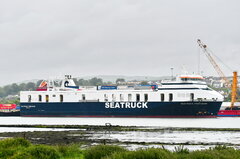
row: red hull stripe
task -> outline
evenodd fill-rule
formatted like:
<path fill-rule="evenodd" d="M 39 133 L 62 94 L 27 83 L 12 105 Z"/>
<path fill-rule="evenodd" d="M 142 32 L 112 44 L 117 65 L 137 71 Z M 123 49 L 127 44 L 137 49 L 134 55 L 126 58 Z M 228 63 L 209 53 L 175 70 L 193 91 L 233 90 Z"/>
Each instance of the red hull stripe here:
<path fill-rule="evenodd" d="M 240 110 L 221 110 L 218 112 L 218 116 L 221 117 L 240 117 Z"/>
<path fill-rule="evenodd" d="M 112 117 L 119 118 L 117 117 L 122 118 L 215 118 L 218 116 L 98 116 L 90 115 L 92 116 L 86 115 L 66 115 L 62 116 L 52 115 L 22 115 L 20 116 L 27 117 Z"/>

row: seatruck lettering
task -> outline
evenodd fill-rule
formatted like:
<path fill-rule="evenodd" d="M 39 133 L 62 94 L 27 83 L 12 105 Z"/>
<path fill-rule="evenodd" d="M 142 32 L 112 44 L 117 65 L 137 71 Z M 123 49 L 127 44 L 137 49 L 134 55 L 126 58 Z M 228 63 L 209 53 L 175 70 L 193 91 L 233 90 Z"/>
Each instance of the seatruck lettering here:
<path fill-rule="evenodd" d="M 147 102 L 106 102 L 105 104 L 105 108 L 148 108 Z"/>

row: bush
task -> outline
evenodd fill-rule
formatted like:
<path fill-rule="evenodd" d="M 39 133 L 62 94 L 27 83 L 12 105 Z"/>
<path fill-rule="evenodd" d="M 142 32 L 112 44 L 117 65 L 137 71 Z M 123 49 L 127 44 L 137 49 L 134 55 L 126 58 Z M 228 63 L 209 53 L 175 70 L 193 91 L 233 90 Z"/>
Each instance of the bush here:
<path fill-rule="evenodd" d="M 216 146 L 215 148 L 208 150 L 210 152 L 218 155 L 219 158 L 226 159 L 224 158 L 229 159 L 235 159 L 240 158 L 240 150 L 237 150 L 231 147 L 223 146 Z"/>
<path fill-rule="evenodd" d="M 199 150 L 191 152 L 187 149 L 182 146 L 176 147 L 175 148 L 174 152 L 172 152 L 163 148 L 157 148 L 141 149 L 134 151 L 129 151 L 123 148 L 118 146 L 108 145 L 100 145 L 91 147 L 83 151 L 80 149 L 80 145 L 76 144 L 68 145 L 48 146 L 44 145 L 33 145 L 28 141 L 22 138 L 9 139 L 0 140 L 0 158 L 7 159 L 60 159 L 77 159 L 81 158 L 90 159 L 240 159 L 240 150 L 237 150 L 231 147 L 223 146 L 218 146 L 204 150 Z"/>
<path fill-rule="evenodd" d="M 240 152 L 239 150 L 235 150 L 234 148 L 223 146 L 216 146 L 215 148 L 211 148 L 207 150 L 205 150 L 199 151 L 201 150 L 191 152 L 188 157 L 191 159 L 214 159 L 218 158 L 221 159 L 236 159 L 240 158 Z"/>
<path fill-rule="evenodd" d="M 7 149 L 14 147 L 14 148 L 19 147 L 29 147 L 31 145 L 29 141 L 22 138 L 9 138 L 7 139 L 1 140 L 0 143 L 0 148 L 4 149 L 5 148 L 9 148 Z"/>
<path fill-rule="evenodd" d="M 131 151 L 119 152 L 115 153 L 110 156 L 109 156 L 104 159 L 176 159 L 177 157 L 173 155 L 174 154 L 169 151 L 164 149 L 152 148 L 148 148 L 150 149 L 143 150 Z"/>
<path fill-rule="evenodd" d="M 60 158 L 60 156 L 59 152 L 56 151 L 53 147 L 44 145 L 39 145 L 35 146 L 29 147 L 26 152 L 32 156 L 32 158 L 41 159 L 56 159 Z"/>
<path fill-rule="evenodd" d="M 7 158 L 13 155 L 14 155 L 14 154 L 16 151 L 9 149 L 11 150 L 3 149 L 0 148 L 0 158 Z"/>
<path fill-rule="evenodd" d="M 25 152 L 20 152 L 15 154 L 10 158 L 13 159 L 34 159 L 33 156 L 32 157 L 29 153 Z"/>
<path fill-rule="evenodd" d="M 188 158 L 191 159 L 217 159 L 215 158 L 219 155 L 215 154 L 209 153 L 209 151 L 204 151 L 206 152 L 202 151 L 195 151 L 191 153 L 188 155 Z"/>
<path fill-rule="evenodd" d="M 85 159 L 101 159 L 103 157 L 110 155 L 115 152 L 123 152 L 127 150 L 123 148 L 118 146 L 108 145 L 97 145 L 99 146 L 95 146 L 87 149 L 84 153 Z"/>
<path fill-rule="evenodd" d="M 31 145 L 30 142 L 22 138 L 10 138 L 2 140 L 0 142 L 0 158 L 8 158 L 21 151 L 25 149 Z"/>
<path fill-rule="evenodd" d="M 72 144 L 74 145 L 60 145 L 56 146 L 57 151 L 61 154 L 61 156 L 65 158 L 65 157 L 67 158 L 69 157 L 74 158 L 72 157 L 76 158 L 79 157 L 83 157 L 82 149 L 81 151 L 80 149 L 80 145 L 76 144 Z"/>

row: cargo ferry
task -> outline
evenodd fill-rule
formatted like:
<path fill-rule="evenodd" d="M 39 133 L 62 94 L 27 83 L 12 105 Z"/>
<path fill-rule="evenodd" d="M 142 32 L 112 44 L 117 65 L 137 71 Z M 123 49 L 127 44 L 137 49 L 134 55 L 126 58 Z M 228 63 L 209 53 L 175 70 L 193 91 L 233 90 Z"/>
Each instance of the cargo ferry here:
<path fill-rule="evenodd" d="M 125 117 L 160 118 L 165 117 L 169 118 L 174 117 L 216 117 L 223 100 L 223 96 L 217 92 L 208 87 L 202 76 L 198 75 L 180 75 L 173 81 L 163 81 L 159 84 L 149 85 L 99 86 L 76 86 L 73 79 L 70 75 L 66 75 L 64 79 L 60 80 L 53 80 L 43 81 L 40 86 L 36 91 L 24 91 L 20 92 L 20 96 L 21 116 L 30 117 L 109 117 Z M 59 82 L 59 86 L 55 85 Z"/>

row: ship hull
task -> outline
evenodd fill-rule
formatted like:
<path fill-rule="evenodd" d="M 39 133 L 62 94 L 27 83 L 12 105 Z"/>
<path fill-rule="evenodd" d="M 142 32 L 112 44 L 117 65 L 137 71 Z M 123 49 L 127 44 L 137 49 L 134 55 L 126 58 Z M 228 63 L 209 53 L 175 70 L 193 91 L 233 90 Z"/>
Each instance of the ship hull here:
<path fill-rule="evenodd" d="M 51 103 L 21 103 L 21 116 L 30 117 L 133 117 L 154 118 L 158 118 L 189 117 L 193 118 L 198 117 L 216 117 L 219 110 L 222 102 L 213 101 L 211 102 L 146 102 L 148 103 L 141 102 L 135 103 L 137 102 L 116 102 L 112 103 L 100 102 L 73 102 Z"/>
<path fill-rule="evenodd" d="M 16 111 L 14 112 L 0 112 L 0 116 L 20 116 L 20 111 Z"/>
<path fill-rule="evenodd" d="M 240 117 L 240 110 L 221 110 L 218 112 L 218 116 L 221 117 Z"/>

